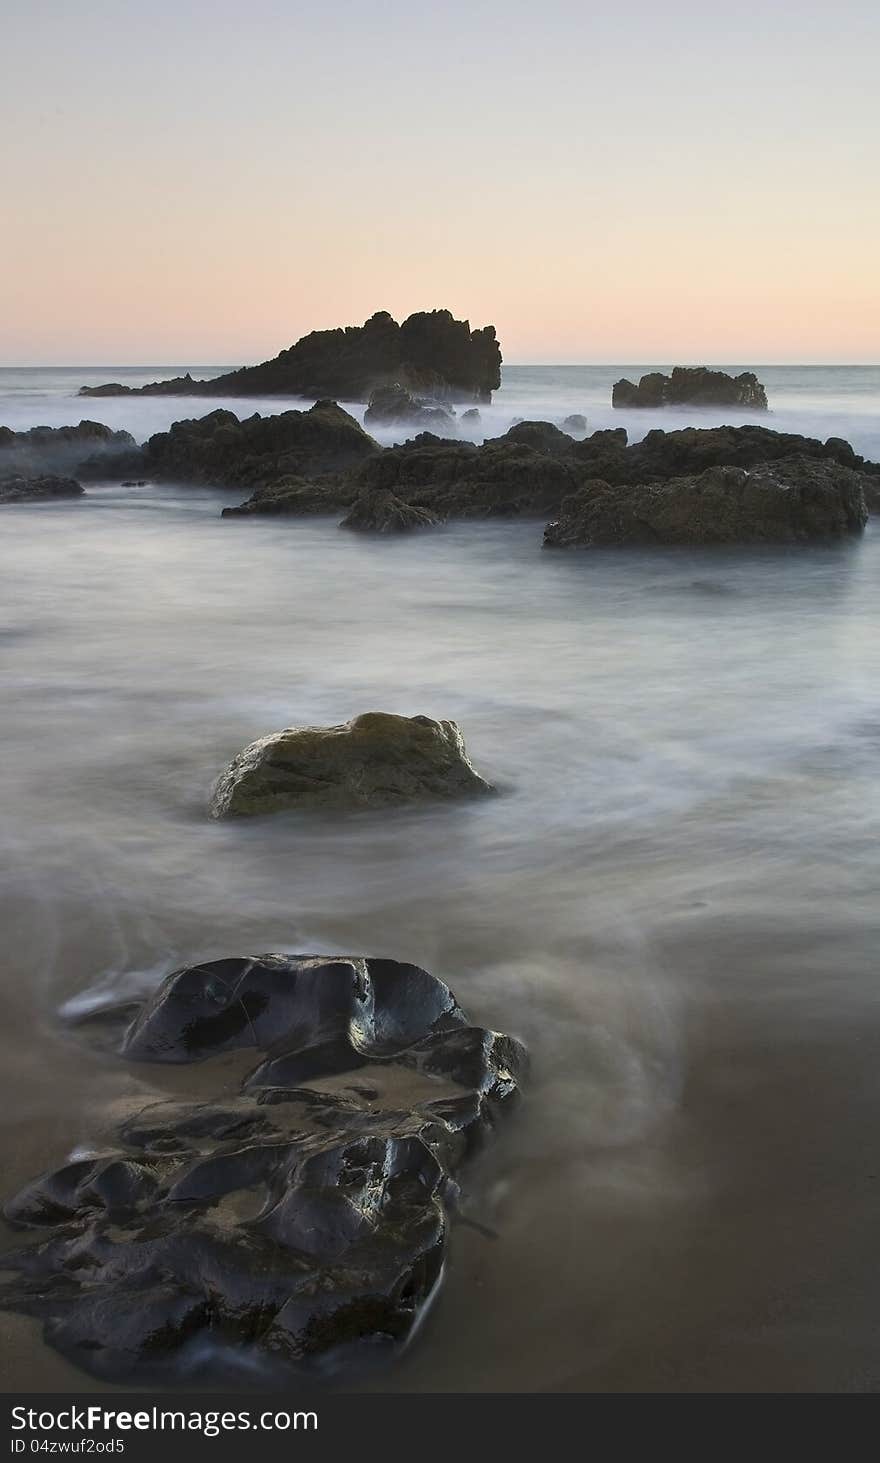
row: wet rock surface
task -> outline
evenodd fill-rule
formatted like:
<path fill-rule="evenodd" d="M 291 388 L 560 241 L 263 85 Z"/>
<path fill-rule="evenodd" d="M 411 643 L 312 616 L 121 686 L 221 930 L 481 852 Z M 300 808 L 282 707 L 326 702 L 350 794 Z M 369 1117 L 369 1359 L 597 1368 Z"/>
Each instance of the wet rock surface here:
<path fill-rule="evenodd" d="M 438 526 L 441 520 L 429 510 L 405 503 L 388 491 L 381 491 L 361 493 L 342 522 L 341 527 L 364 532 L 381 533 L 399 533 Z"/>
<path fill-rule="evenodd" d="M 49 475 L 29 477 L 12 475 L 0 478 L 0 505 L 33 502 L 49 502 L 60 499 L 83 496 L 84 490 L 79 482 L 73 479 Z"/>
<path fill-rule="evenodd" d="M 650 408 L 687 405 L 706 406 L 729 406 L 755 410 L 766 410 L 768 405 L 765 389 L 753 372 L 744 372 L 735 377 L 724 372 L 702 367 L 674 367 L 670 377 L 657 371 L 643 375 L 637 385 L 623 377 L 612 387 L 612 406 L 619 408 Z"/>
<path fill-rule="evenodd" d="M 364 325 L 312 332 L 270 360 L 207 380 L 195 380 L 189 375 L 136 388 L 113 383 L 81 388 L 80 396 L 156 395 L 336 397 L 353 401 L 367 401 L 375 388 L 395 382 L 410 391 L 425 392 L 440 399 L 487 402 L 500 385 L 501 354 L 493 325 L 472 330 L 468 321 L 456 320 L 447 309 L 412 314 L 399 325 L 385 310 L 375 313 Z"/>
<path fill-rule="evenodd" d="M 409 1339 L 442 1277 L 450 1218 L 459 1194 L 454 1176 L 517 1094 L 526 1054 L 516 1039 L 471 1025 L 446 984 L 414 965 L 356 957 L 269 955 L 213 961 L 172 973 L 138 1014 L 125 1034 L 122 1051 L 129 1060 L 186 1065 L 238 1048 L 264 1053 L 238 1094 L 212 1101 L 159 1101 L 123 1121 L 110 1143 L 35 1180 L 6 1205 L 7 1220 L 31 1234 L 5 1261 L 14 1278 L 3 1287 L 0 1305 L 42 1319 L 47 1342 L 90 1372 L 113 1380 L 166 1372 L 184 1355 L 213 1355 L 225 1348 L 309 1371 L 393 1353 Z"/>
<path fill-rule="evenodd" d="M 262 814 L 296 808 L 339 810 L 390 807 L 419 801 L 442 800 L 484 795 L 493 789 L 474 769 L 467 756 L 461 732 L 455 722 L 371 712 L 335 727 L 290 727 L 252 743 L 239 754 L 219 778 L 211 800 L 211 814 L 216 817 Z"/>
<path fill-rule="evenodd" d="M 662 483 L 619 488 L 594 480 L 564 504 L 561 517 L 547 526 L 544 541 L 550 547 L 591 547 L 637 545 L 789 543 L 838 539 L 863 532 L 867 517 L 861 475 L 834 462 L 789 458 L 748 469 L 726 466 L 709 468 L 700 474 L 674 478 Z"/>

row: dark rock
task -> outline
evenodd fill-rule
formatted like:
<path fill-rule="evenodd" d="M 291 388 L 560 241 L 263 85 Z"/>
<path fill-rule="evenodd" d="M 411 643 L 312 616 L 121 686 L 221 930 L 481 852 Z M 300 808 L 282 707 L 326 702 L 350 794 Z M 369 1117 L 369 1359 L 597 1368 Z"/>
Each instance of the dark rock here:
<path fill-rule="evenodd" d="M 123 1052 L 129 1059 L 180 1064 L 247 1047 L 266 1054 L 238 1094 L 211 1101 L 158 1101 L 122 1123 L 110 1146 L 33 1181 L 5 1207 L 8 1220 L 33 1232 L 32 1242 L 5 1257 L 4 1268 L 14 1275 L 0 1295 L 4 1307 L 43 1319 L 47 1342 L 101 1378 L 164 1376 L 181 1355 L 215 1354 L 223 1346 L 303 1371 L 399 1349 L 411 1336 L 442 1278 L 450 1219 L 459 1195 L 454 1175 L 517 1095 L 526 1055 L 516 1040 L 471 1025 L 447 985 L 415 966 L 359 957 L 267 956 L 214 961 L 172 973 L 125 1033 Z"/>
<path fill-rule="evenodd" d="M 480 412 L 477 408 L 473 407 L 463 411 L 461 418 L 462 423 L 467 424 L 468 428 L 475 428 L 480 426 L 482 421 Z"/>
<path fill-rule="evenodd" d="M 331 475 L 316 479 L 309 479 L 294 475 L 286 475 L 257 488 L 250 499 L 239 505 L 223 508 L 221 517 L 261 515 L 312 516 L 337 513 L 350 505 L 354 495 L 354 489 L 346 487 L 341 479 Z"/>
<path fill-rule="evenodd" d="M 348 809 L 389 807 L 416 801 L 457 798 L 490 792 L 492 787 L 478 775 L 467 757 L 461 732 L 455 722 L 371 712 L 336 727 L 291 727 L 250 744 L 236 757 L 217 782 L 210 805 L 213 816 L 262 814 L 292 808 Z"/>
<path fill-rule="evenodd" d="M 300 468 L 286 474 L 279 465 L 297 458 L 227 442 L 225 429 L 203 428 L 215 440 L 207 453 L 214 481 L 245 480 L 256 489 L 251 499 L 232 513 L 295 513 L 345 510 L 363 494 L 372 501 L 378 493 L 390 493 L 403 504 L 432 513 L 439 519 L 502 516 L 556 516 L 563 502 L 584 483 L 596 479 L 619 485 L 645 484 L 695 474 L 714 466 L 752 467 L 781 458 L 801 456 L 842 463 L 864 474 L 866 496 L 880 483 L 880 465 L 864 461 L 847 443 L 831 438 L 827 443 L 754 425 L 652 431 L 630 446 L 625 429 L 602 430 L 578 441 L 549 422 L 519 422 L 502 436 L 478 444 L 425 432 L 384 451 L 365 436 L 353 419 L 341 414 L 359 433 L 354 444 L 364 457 L 354 468 L 334 473 L 326 470 L 310 491 L 303 487 Z M 283 418 L 267 418 L 261 430 L 269 434 L 279 429 L 269 424 L 310 414 L 289 413 Z M 238 421 L 231 414 L 215 413 L 208 421 L 216 419 Z M 171 433 L 190 429 L 199 423 L 177 424 Z M 309 465 L 331 462 L 326 454 Z"/>
<path fill-rule="evenodd" d="M 386 489 L 375 492 L 362 492 L 342 522 L 341 527 L 367 532 L 390 533 L 406 532 L 418 529 L 437 527 L 440 522 L 437 516 L 426 509 L 415 507 L 402 501 Z"/>
<path fill-rule="evenodd" d="M 307 411 L 294 410 L 263 418 L 259 413 L 241 421 L 233 413 L 219 409 L 200 418 L 175 422 L 169 432 L 153 435 L 145 445 L 145 455 L 151 474 L 170 480 L 204 482 L 225 486 L 263 487 L 285 477 L 311 477 L 348 469 L 381 450 L 355 419 L 333 401 L 320 401 Z"/>
<path fill-rule="evenodd" d="M 72 479 L 45 475 L 37 477 L 9 476 L 0 478 L 0 504 L 4 504 L 53 501 L 59 499 L 82 496 L 84 491 L 80 483 Z"/>
<path fill-rule="evenodd" d="M 656 371 L 643 375 L 637 385 L 624 378 L 615 383 L 612 390 L 612 406 L 620 408 L 642 408 L 689 405 L 704 406 L 726 406 L 757 410 L 767 410 L 766 391 L 753 372 L 744 372 L 736 377 L 704 367 L 687 368 L 675 367 L 670 377 Z"/>
<path fill-rule="evenodd" d="M 424 432 L 408 442 L 382 452 L 348 476 L 352 487 L 369 492 L 389 491 L 404 502 L 429 511 L 440 517 L 546 516 L 583 481 L 579 463 L 564 460 L 556 443 L 547 433 L 554 433 L 571 448 L 572 440 L 551 425 L 523 423 L 504 436 L 489 440 L 478 447 L 469 442 L 449 442 Z M 530 434 L 541 446 L 529 445 Z"/>
<path fill-rule="evenodd" d="M 493 326 L 472 330 L 468 321 L 457 321 L 447 309 L 413 314 L 399 326 L 387 312 L 380 311 L 359 327 L 312 332 L 272 359 L 256 366 L 242 368 L 209 380 L 195 381 L 190 375 L 133 389 L 117 384 L 81 388 L 80 396 L 138 395 L 157 395 L 334 397 L 354 401 L 366 401 L 377 387 L 396 382 L 410 391 L 427 393 L 441 400 L 488 401 L 500 384 L 501 355 Z"/>
<path fill-rule="evenodd" d="M 418 426 L 425 430 L 441 432 L 454 428 L 454 413 L 445 407 L 425 401 L 414 396 L 398 383 L 380 387 L 371 393 L 369 404 L 364 419 L 365 426 Z"/>
<path fill-rule="evenodd" d="M 60 427 L 37 426 L 26 431 L 14 432 L 7 428 L 0 428 L 0 476 L 15 474 L 34 477 L 46 474 L 63 474 L 86 480 L 106 475 L 109 471 L 135 474 L 140 463 L 140 450 L 131 434 L 125 431 L 115 431 L 100 423 L 84 420 L 77 425 Z"/>
<path fill-rule="evenodd" d="M 790 458 L 747 470 L 739 467 L 712 467 L 694 476 L 674 478 L 661 484 L 615 487 L 600 481 L 590 482 L 563 505 L 561 518 L 546 527 L 544 543 L 550 547 L 642 545 L 784 543 L 837 539 L 862 532 L 867 518 L 861 475 L 830 461 Z"/>
<path fill-rule="evenodd" d="M 569 414 L 563 421 L 562 425 L 564 430 L 570 434 L 582 434 L 586 433 L 588 423 L 586 417 L 581 414 Z"/>
<path fill-rule="evenodd" d="M 590 478 L 601 478 L 611 483 L 628 484 L 664 481 L 669 478 L 697 473 L 714 466 L 754 467 L 760 463 L 793 456 L 805 456 L 836 461 L 865 473 L 880 474 L 880 464 L 871 463 L 856 455 L 849 444 L 833 438 L 826 443 L 796 434 L 778 432 L 759 425 L 724 426 L 709 428 L 686 428 L 670 432 L 657 429 L 651 431 L 640 441 L 628 446 L 625 430 L 597 432 L 583 441 L 572 444 L 572 454 Z"/>

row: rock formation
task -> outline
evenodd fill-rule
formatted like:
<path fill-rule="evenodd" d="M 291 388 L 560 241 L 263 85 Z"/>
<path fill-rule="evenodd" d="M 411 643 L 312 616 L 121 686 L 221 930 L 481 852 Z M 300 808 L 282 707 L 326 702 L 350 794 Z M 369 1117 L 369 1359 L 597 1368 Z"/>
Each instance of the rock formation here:
<path fill-rule="evenodd" d="M 223 1052 L 252 1048 L 263 1055 L 237 1094 L 206 1100 L 160 1101 L 125 1119 L 109 1141 L 34 1181 L 6 1205 L 6 1218 L 30 1233 L 30 1241 L 5 1257 L 0 1305 L 42 1319 L 47 1342 L 101 1379 L 167 1377 L 182 1354 L 216 1357 L 222 1347 L 302 1372 L 396 1351 L 409 1340 L 442 1278 L 450 1220 L 459 1196 L 455 1173 L 517 1095 L 526 1053 L 516 1040 L 471 1024 L 446 984 L 415 966 L 358 957 L 264 955 L 191 965 L 168 976 L 123 1036 L 123 1054 L 134 1061 L 189 1064 Z"/>
<path fill-rule="evenodd" d="M 19 432 L 0 426 L 0 476 L 37 477 L 43 475 L 69 475 L 78 479 L 91 480 L 110 474 L 134 475 L 141 465 L 141 454 L 133 436 L 125 431 L 115 431 L 100 423 L 82 419 L 78 425 L 57 427 L 40 426 Z"/>
<path fill-rule="evenodd" d="M 295 410 L 265 417 L 258 413 L 241 421 L 234 413 L 218 409 L 203 417 L 175 422 L 168 433 L 155 434 L 144 446 L 145 459 L 152 475 L 172 481 L 213 483 L 219 486 L 260 487 L 286 477 L 310 477 L 347 470 L 381 450 L 356 420 L 334 402 L 321 400 L 307 411 Z"/>
<path fill-rule="evenodd" d="M 259 814 L 288 809 L 332 809 L 379 808 L 427 800 L 445 800 L 483 794 L 493 790 L 468 761 L 461 732 L 455 722 L 371 712 L 335 727 L 291 727 L 250 744 L 235 758 L 216 783 L 211 803 L 213 817 Z"/>
<path fill-rule="evenodd" d="M 414 396 L 398 383 L 380 387 L 371 393 L 368 407 L 364 417 L 364 426 L 415 426 L 440 433 L 454 429 L 455 421 L 454 413 L 445 407 Z"/>
<path fill-rule="evenodd" d="M 31 477 L 24 477 L 17 474 L 0 478 L 0 504 L 7 504 L 29 502 L 46 502 L 66 498 L 82 496 L 84 491 L 80 483 L 73 479 L 47 475 Z"/>
<path fill-rule="evenodd" d="M 427 510 L 403 502 L 388 490 L 379 490 L 375 492 L 362 492 L 342 521 L 341 527 L 365 532 L 382 533 L 397 533 L 438 526 L 440 521 L 436 515 Z"/>
<path fill-rule="evenodd" d="M 788 458 L 748 470 L 738 467 L 711 467 L 696 475 L 673 478 L 663 483 L 614 488 L 602 481 L 591 481 L 563 504 L 561 517 L 547 526 L 544 541 L 548 547 L 589 547 L 637 545 L 784 544 L 837 539 L 862 532 L 867 516 L 860 475 L 833 462 L 802 458 Z"/>
<path fill-rule="evenodd" d="M 657 371 L 643 375 L 637 385 L 624 378 L 615 383 L 612 389 L 612 406 L 620 408 L 650 408 L 687 405 L 733 407 L 752 410 L 767 410 L 766 391 L 753 372 L 744 372 L 736 377 L 704 367 L 675 367 L 669 377 Z"/>
<path fill-rule="evenodd" d="M 447 309 L 412 314 L 399 326 L 387 312 L 377 312 L 362 326 L 312 332 L 268 362 L 223 374 L 210 380 L 194 380 L 190 375 L 133 389 L 113 382 L 102 386 L 81 388 L 80 395 L 101 397 L 136 394 L 155 395 L 332 397 L 353 401 L 367 401 L 375 388 L 396 383 L 410 391 L 425 393 L 440 400 L 486 402 L 500 385 L 501 354 L 493 326 L 472 330 L 468 321 L 457 321 Z"/>

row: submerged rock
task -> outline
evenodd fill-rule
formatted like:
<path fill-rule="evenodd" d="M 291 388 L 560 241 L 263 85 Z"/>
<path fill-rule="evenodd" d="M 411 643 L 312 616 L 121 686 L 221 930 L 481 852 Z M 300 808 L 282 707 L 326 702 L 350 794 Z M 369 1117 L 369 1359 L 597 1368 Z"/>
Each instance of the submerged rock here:
<path fill-rule="evenodd" d="M 454 413 L 445 407 L 416 397 L 398 383 L 377 388 L 371 395 L 364 419 L 365 426 L 418 426 L 425 430 L 441 432 L 454 428 L 455 422 Z"/>
<path fill-rule="evenodd" d="M 637 385 L 623 377 L 612 387 L 612 406 L 619 408 L 644 408 L 686 405 L 709 406 L 728 406 L 765 411 L 768 405 L 765 389 L 753 372 L 744 372 L 735 377 L 706 367 L 675 367 L 669 377 L 657 371 L 643 375 Z"/>
<path fill-rule="evenodd" d="M 215 785 L 210 810 L 215 817 L 269 813 L 290 808 L 317 809 L 379 808 L 426 800 L 449 799 L 484 794 L 493 790 L 470 764 L 457 723 L 371 711 L 337 727 L 291 727 L 250 744 L 233 761 Z"/>
<path fill-rule="evenodd" d="M 341 527 L 367 532 L 394 533 L 437 527 L 441 520 L 428 510 L 405 503 L 388 490 L 379 490 L 374 492 L 362 492 L 342 522 Z"/>
<path fill-rule="evenodd" d="M 581 435 L 586 433 L 588 423 L 584 415 L 575 413 L 569 415 L 564 419 L 562 424 L 563 428 L 567 433 Z"/>
<path fill-rule="evenodd" d="M 563 505 L 562 517 L 546 526 L 544 542 L 548 547 L 637 545 L 785 543 L 835 539 L 862 533 L 867 517 L 861 475 L 832 462 L 793 458 L 747 470 L 739 467 L 712 467 L 695 476 L 679 477 L 660 484 L 614 487 L 603 481 L 592 481 Z"/>
<path fill-rule="evenodd" d="M 68 478 L 46 475 L 37 477 L 11 476 L 0 478 L 0 504 L 44 502 L 84 495 L 84 490 L 78 481 Z"/>
<path fill-rule="evenodd" d="M 377 312 L 361 326 L 311 332 L 270 360 L 207 380 L 195 380 L 189 375 L 133 389 L 116 383 L 80 388 L 81 396 L 143 395 L 336 397 L 353 401 L 366 401 L 377 387 L 397 382 L 410 391 L 423 392 L 444 400 L 489 401 L 500 385 L 501 354 L 493 325 L 472 330 L 468 321 L 456 320 L 448 310 L 415 313 L 399 324 L 385 311 Z"/>
<path fill-rule="evenodd" d="M 34 1181 L 6 1205 L 7 1219 L 34 1232 L 33 1242 L 4 1257 L 7 1272 L 17 1272 L 0 1293 L 0 1305 L 43 1319 L 47 1341 L 85 1369 L 107 1379 L 163 1374 L 194 1342 L 203 1354 L 245 1347 L 270 1362 L 311 1369 L 399 1349 L 410 1338 L 442 1278 L 450 1216 L 459 1195 L 454 1173 L 516 1097 L 527 1057 L 519 1041 L 470 1024 L 447 985 L 416 966 L 359 957 L 269 955 L 213 961 L 173 972 L 139 1013 L 124 1036 L 123 1054 L 132 1060 L 184 1064 L 251 1047 L 265 1055 L 237 1093 L 214 1101 L 158 1101 L 123 1122 L 109 1144 Z"/>

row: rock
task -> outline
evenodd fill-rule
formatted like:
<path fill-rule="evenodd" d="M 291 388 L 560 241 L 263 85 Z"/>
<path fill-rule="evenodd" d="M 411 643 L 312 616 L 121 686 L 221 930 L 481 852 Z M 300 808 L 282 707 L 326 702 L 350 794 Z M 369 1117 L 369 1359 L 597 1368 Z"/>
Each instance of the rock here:
<path fill-rule="evenodd" d="M 624 378 L 615 383 L 612 389 L 612 406 L 619 408 L 643 408 L 686 405 L 709 406 L 728 406 L 754 410 L 767 410 L 766 391 L 753 372 L 744 372 L 735 377 L 704 367 L 687 368 L 675 367 L 670 377 L 656 371 L 643 375 L 637 385 Z"/>
<path fill-rule="evenodd" d="M 563 428 L 567 433 L 581 435 L 586 433 L 588 423 L 586 417 L 580 414 L 570 414 L 564 419 L 562 424 Z"/>
<path fill-rule="evenodd" d="M 446 984 L 415 966 L 360 957 L 267 955 L 217 960 L 173 972 L 141 1010 L 123 1037 L 123 1053 L 129 1060 L 187 1065 L 224 1052 L 255 1049 L 263 1055 L 237 1094 L 228 1095 L 228 1074 L 218 1073 L 225 1094 L 214 1100 L 159 1101 L 123 1121 L 109 1142 L 34 1181 L 5 1206 L 10 1223 L 32 1231 L 32 1241 L 4 1257 L 3 1307 L 43 1319 L 47 1341 L 74 1362 L 103 1379 L 175 1377 L 179 1358 L 218 1357 L 219 1349 L 301 1372 L 400 1349 L 411 1337 L 442 1278 L 460 1167 L 517 1097 L 527 1057 L 517 1040 L 472 1025 Z"/>
<path fill-rule="evenodd" d="M 212 482 L 220 486 L 263 487 L 289 476 L 309 478 L 350 468 L 381 450 L 356 420 L 333 401 L 319 401 L 307 411 L 294 410 L 263 418 L 259 413 L 241 421 L 232 412 L 217 410 L 203 417 L 174 423 L 169 432 L 153 435 L 145 445 L 145 456 L 152 475 L 172 481 Z"/>
<path fill-rule="evenodd" d="M 482 420 L 480 412 L 477 408 L 473 407 L 463 411 L 461 418 L 461 422 L 471 429 L 481 426 Z"/>
<path fill-rule="evenodd" d="M 351 507 L 363 493 L 370 500 L 378 493 L 389 493 L 403 504 L 434 514 L 439 519 L 508 516 L 556 517 L 564 500 L 587 482 L 598 479 L 613 485 L 645 484 L 695 474 L 714 466 L 750 467 L 795 455 L 839 462 L 863 473 L 866 496 L 874 482 L 880 489 L 880 466 L 857 456 L 849 444 L 831 438 L 827 443 L 754 425 L 650 431 L 641 442 L 629 444 L 624 428 L 599 431 L 578 441 L 549 422 L 519 422 L 503 435 L 477 444 L 426 432 L 385 451 L 374 445 L 354 468 L 321 476 L 314 490 L 306 494 L 300 481 L 279 481 L 277 459 L 269 455 L 243 461 L 258 483 L 252 498 L 232 513 L 330 511 Z M 214 470 L 223 471 L 221 450 Z M 226 472 L 236 471 L 237 456 Z"/>
<path fill-rule="evenodd" d="M 223 508 L 221 517 L 257 515 L 286 515 L 307 516 L 338 513 L 352 502 L 353 490 L 346 490 L 339 478 L 331 476 L 315 479 L 308 479 L 295 475 L 286 475 L 257 488 L 250 499 L 239 505 Z"/>
<path fill-rule="evenodd" d="M 390 533 L 404 532 L 425 528 L 437 527 L 441 521 L 436 515 L 425 509 L 416 507 L 402 501 L 388 490 L 373 492 L 364 492 L 360 494 L 340 526 L 346 528 L 369 532 Z"/>
<path fill-rule="evenodd" d="M 405 503 L 433 512 L 438 517 L 547 516 L 582 482 L 580 464 L 561 460 L 555 441 L 546 436 L 547 429 L 572 447 L 572 440 L 548 424 L 523 424 L 502 437 L 488 440 L 479 447 L 469 442 L 450 442 L 425 433 L 380 454 L 351 473 L 347 481 L 359 492 L 389 491 Z M 529 445 L 527 428 L 536 427 L 533 437 L 540 445 Z"/>
<path fill-rule="evenodd" d="M 59 499 L 81 496 L 85 493 L 80 483 L 73 479 L 54 476 L 25 477 L 16 475 L 0 478 L 0 504 L 53 501 Z"/>
<path fill-rule="evenodd" d="M 398 383 L 380 387 L 371 393 L 369 404 L 364 419 L 365 425 L 378 426 L 418 426 L 426 430 L 446 431 L 454 428 L 455 421 L 453 412 L 442 406 L 428 402 L 414 396 Z"/>
<path fill-rule="evenodd" d="M 492 792 L 490 785 L 476 773 L 466 755 L 463 739 L 455 722 L 374 712 L 360 715 L 344 725 L 329 727 L 291 727 L 252 743 L 237 756 L 216 783 L 210 808 L 214 817 L 268 813 L 291 808 L 318 809 L 382 808 L 416 801 L 458 798 Z"/>
<path fill-rule="evenodd" d="M 550 547 L 646 545 L 784 543 L 837 539 L 861 533 L 867 518 L 861 475 L 837 464 L 806 458 L 792 458 L 747 469 L 735 467 L 712 467 L 694 476 L 675 478 L 663 483 L 614 488 L 602 480 L 589 483 L 563 505 L 561 518 L 547 525 L 544 541 Z"/>
<path fill-rule="evenodd" d="M 38 426 L 26 431 L 15 432 L 7 428 L 0 428 L 0 476 L 19 475 L 26 477 L 37 477 L 43 475 L 66 475 L 85 480 L 107 475 L 108 471 L 134 474 L 140 462 L 140 450 L 131 434 L 125 431 L 115 431 L 101 423 L 83 420 L 78 425 L 58 427 Z"/>
<path fill-rule="evenodd" d="M 384 310 L 374 314 L 363 326 L 312 332 L 271 360 L 205 380 L 194 380 L 190 375 L 133 389 L 114 383 L 80 389 L 80 396 L 138 395 L 155 395 L 333 397 L 353 401 L 367 401 L 375 388 L 397 382 L 410 391 L 424 392 L 443 400 L 484 402 L 500 385 L 501 354 L 493 325 L 472 330 L 468 321 L 457 321 L 447 309 L 413 314 L 400 325 Z"/>
<path fill-rule="evenodd" d="M 856 455 L 849 444 L 831 438 L 827 443 L 795 434 L 778 432 L 761 426 L 750 424 L 736 427 L 728 425 L 710 428 L 686 428 L 670 432 L 657 429 L 648 432 L 640 442 L 628 446 L 625 430 L 597 432 L 583 441 L 572 445 L 572 453 L 589 478 L 601 478 L 613 483 L 642 483 L 697 473 L 711 466 L 753 467 L 761 463 L 794 456 L 803 456 L 834 460 L 865 473 L 880 474 L 880 464 L 871 463 Z"/>

